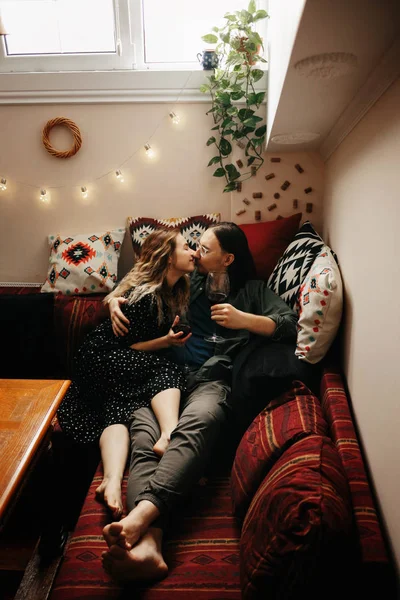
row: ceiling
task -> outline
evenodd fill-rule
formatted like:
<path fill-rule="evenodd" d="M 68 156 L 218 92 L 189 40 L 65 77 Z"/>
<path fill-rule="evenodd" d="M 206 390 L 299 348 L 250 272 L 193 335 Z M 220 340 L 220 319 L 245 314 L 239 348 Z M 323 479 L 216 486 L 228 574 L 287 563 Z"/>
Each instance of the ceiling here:
<path fill-rule="evenodd" d="M 277 109 L 272 125 L 267 147 L 268 151 L 323 150 L 322 154 L 327 156 L 327 141 L 331 142 L 332 132 L 338 129 L 337 124 L 343 122 L 343 117 L 354 99 L 361 105 L 367 82 L 381 70 L 381 62 L 393 46 L 399 35 L 400 27 L 400 0 L 307 0 L 299 25 Z M 334 78 L 318 78 L 299 73 L 295 66 L 297 62 L 313 55 L 334 52 L 351 53 L 357 57 L 357 64 L 351 72 Z M 277 134 L 292 134 L 297 132 L 312 132 L 321 134 L 317 139 L 311 142 L 292 145 L 277 143 L 270 140 Z M 395 44 L 397 58 L 396 63 L 397 77 L 400 73 L 400 45 Z"/>

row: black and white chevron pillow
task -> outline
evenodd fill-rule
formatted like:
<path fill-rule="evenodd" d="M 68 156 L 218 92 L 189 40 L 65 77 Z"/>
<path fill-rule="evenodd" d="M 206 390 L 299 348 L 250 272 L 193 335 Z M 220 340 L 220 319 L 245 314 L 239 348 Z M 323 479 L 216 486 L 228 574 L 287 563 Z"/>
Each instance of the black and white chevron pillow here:
<path fill-rule="evenodd" d="M 296 300 L 300 287 L 308 273 L 315 259 L 324 245 L 324 241 L 315 230 L 310 221 L 306 221 L 300 228 L 275 267 L 268 281 L 268 286 L 288 304 L 293 310 L 297 310 L 296 305 Z"/>

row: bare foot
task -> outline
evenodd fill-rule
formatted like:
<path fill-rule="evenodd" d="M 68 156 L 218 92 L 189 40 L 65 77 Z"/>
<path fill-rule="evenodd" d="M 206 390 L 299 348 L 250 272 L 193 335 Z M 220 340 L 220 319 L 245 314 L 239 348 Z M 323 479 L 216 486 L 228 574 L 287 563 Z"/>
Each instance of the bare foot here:
<path fill-rule="evenodd" d="M 123 529 L 123 525 L 122 521 L 118 522 L 112 523 L 104 527 L 103 532 L 103 536 L 108 546 L 118 545 L 122 548 L 129 550 L 131 549 L 131 545 L 126 540 L 126 533 Z"/>
<path fill-rule="evenodd" d="M 104 527 L 103 532 L 104 539 L 109 547 L 116 545 L 120 546 L 123 550 L 130 550 L 147 531 L 152 522 L 159 516 L 160 512 L 151 502 L 144 500 L 139 503 L 129 514 L 118 522 L 114 522 Z"/>
<path fill-rule="evenodd" d="M 153 451 L 159 456 L 162 457 L 166 451 L 170 442 L 170 434 L 162 433 L 159 439 L 153 447 Z"/>
<path fill-rule="evenodd" d="M 117 545 L 112 545 L 108 552 L 103 552 L 102 557 L 102 563 L 105 570 L 117 581 L 123 583 L 138 580 L 149 580 L 153 581 L 162 579 L 168 575 L 168 569 L 161 552 L 161 533 L 154 535 L 154 529 L 148 531 L 141 539 L 138 544 L 129 551 L 123 549 Z"/>
<path fill-rule="evenodd" d="M 118 478 L 107 478 L 105 477 L 100 485 L 96 490 L 96 498 L 104 503 L 111 511 L 114 519 L 117 519 L 121 517 L 123 510 L 121 488 L 121 480 Z"/>

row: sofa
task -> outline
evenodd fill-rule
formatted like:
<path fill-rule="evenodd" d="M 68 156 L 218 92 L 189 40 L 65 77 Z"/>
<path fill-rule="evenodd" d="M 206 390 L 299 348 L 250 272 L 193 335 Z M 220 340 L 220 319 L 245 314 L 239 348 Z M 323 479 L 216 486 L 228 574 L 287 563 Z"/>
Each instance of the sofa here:
<path fill-rule="evenodd" d="M 50 595 L 51 600 L 138 598 L 149 600 L 197 598 L 207 600 L 243 598 L 247 600 L 298 598 L 299 594 L 312 598 L 374 597 L 384 592 L 385 599 L 396 598 L 396 579 L 392 559 L 368 475 L 340 365 L 337 340 L 312 372 L 318 378 L 310 379 L 304 361 L 296 360 L 300 370 L 282 374 L 282 386 L 269 389 L 270 378 L 263 371 L 250 383 L 246 378 L 246 360 L 259 360 L 261 365 L 269 363 L 262 348 L 238 358 L 236 365 L 236 401 L 253 405 L 243 432 L 233 418 L 231 431 L 221 441 L 205 474 L 173 517 L 165 536 L 165 556 L 170 575 L 162 581 L 118 586 L 102 569 L 100 558 L 106 547 L 101 531 L 111 518 L 104 506 L 95 499 L 95 490 L 102 478 L 102 468 L 97 447 L 90 447 L 86 452 L 67 441 L 56 422 L 54 426 L 53 442 L 58 468 L 60 499 L 60 513 L 71 532 Z M 102 294 L 80 295 L 40 294 L 40 288 L 9 287 L 0 289 L 0 301 L 9 313 L 1 324 L 10 340 L 10 353 L 1 367 L 1 377 L 70 378 L 73 355 L 86 334 L 107 316 Z"/>

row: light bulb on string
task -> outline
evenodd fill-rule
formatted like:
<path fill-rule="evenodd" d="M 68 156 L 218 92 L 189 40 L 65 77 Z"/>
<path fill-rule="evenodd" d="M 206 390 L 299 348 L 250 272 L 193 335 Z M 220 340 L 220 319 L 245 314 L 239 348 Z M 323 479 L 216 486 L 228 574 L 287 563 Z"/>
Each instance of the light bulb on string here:
<path fill-rule="evenodd" d="M 82 186 L 81 189 L 82 196 L 83 198 L 87 198 L 88 196 L 88 192 L 86 187 L 84 186 Z"/>
<path fill-rule="evenodd" d="M 40 201 L 44 203 L 48 203 L 49 201 L 49 197 L 48 197 L 46 189 L 41 189 L 40 194 Z"/>
<path fill-rule="evenodd" d="M 121 170 L 117 169 L 115 173 L 118 180 L 122 183 L 124 182 L 123 174 L 122 174 Z"/>
<path fill-rule="evenodd" d="M 169 115 L 171 119 L 174 124 L 179 124 L 180 120 L 180 118 L 175 112 L 171 111 L 169 114 Z"/>
<path fill-rule="evenodd" d="M 146 143 L 144 147 L 146 152 L 147 157 L 149 158 L 153 158 L 155 155 L 155 154 L 151 147 L 149 143 Z"/>
<path fill-rule="evenodd" d="M 0 189 L 1 191 L 5 191 L 7 188 L 7 180 L 5 178 L 1 178 L 0 181 Z"/>

